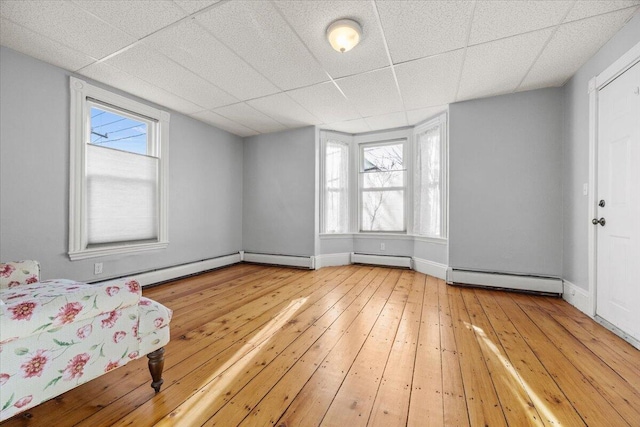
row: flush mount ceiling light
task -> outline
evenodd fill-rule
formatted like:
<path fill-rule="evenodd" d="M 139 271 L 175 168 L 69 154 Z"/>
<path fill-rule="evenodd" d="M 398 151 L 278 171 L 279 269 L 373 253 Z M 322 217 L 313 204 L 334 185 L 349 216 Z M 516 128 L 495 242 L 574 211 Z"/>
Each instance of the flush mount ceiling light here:
<path fill-rule="evenodd" d="M 349 51 L 359 43 L 362 32 L 361 26 L 355 21 L 348 19 L 343 19 L 333 22 L 327 29 L 327 37 L 332 47 L 337 51 L 343 53 Z"/>

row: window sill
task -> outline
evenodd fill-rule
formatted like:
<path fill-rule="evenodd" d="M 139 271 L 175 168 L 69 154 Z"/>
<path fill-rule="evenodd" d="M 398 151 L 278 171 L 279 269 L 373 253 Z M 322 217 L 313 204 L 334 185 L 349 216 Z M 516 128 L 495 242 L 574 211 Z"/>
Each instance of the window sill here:
<path fill-rule="evenodd" d="M 158 242 L 156 243 L 135 244 L 116 246 L 108 246 L 77 251 L 69 252 L 68 254 L 71 261 L 114 255 L 128 254 L 133 253 L 152 250 L 164 249 L 168 247 L 168 242 Z"/>
<path fill-rule="evenodd" d="M 429 243 L 440 244 L 447 244 L 448 240 L 447 238 L 439 238 L 423 236 L 411 234 L 387 233 L 368 232 L 366 233 L 321 233 L 319 236 L 321 240 L 354 238 L 363 239 L 384 239 L 384 238 L 400 240 L 411 240 Z"/>

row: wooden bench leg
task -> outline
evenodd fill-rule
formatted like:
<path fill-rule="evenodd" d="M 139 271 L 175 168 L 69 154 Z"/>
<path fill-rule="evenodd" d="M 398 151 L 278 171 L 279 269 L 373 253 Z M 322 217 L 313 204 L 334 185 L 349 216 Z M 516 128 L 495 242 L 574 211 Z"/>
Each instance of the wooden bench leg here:
<path fill-rule="evenodd" d="M 153 352 L 148 354 L 147 353 L 149 370 L 152 377 L 151 387 L 158 393 L 163 383 L 162 374 L 164 366 L 164 355 L 165 351 L 164 347 L 163 347 Z"/>

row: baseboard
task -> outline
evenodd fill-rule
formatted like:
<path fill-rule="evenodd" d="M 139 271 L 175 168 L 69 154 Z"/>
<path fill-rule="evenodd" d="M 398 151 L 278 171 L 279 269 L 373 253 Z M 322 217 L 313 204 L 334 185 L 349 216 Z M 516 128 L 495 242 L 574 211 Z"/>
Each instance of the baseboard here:
<path fill-rule="evenodd" d="M 235 264 L 240 262 L 240 254 L 234 254 L 210 259 L 171 267 L 130 276 L 135 278 L 143 287 L 148 285 L 160 283 L 179 278 L 230 265 Z"/>
<path fill-rule="evenodd" d="M 398 267 L 411 268 L 411 257 L 398 256 L 378 255 L 367 254 L 351 253 L 351 263 L 366 264 L 379 265 L 383 266 Z"/>
<path fill-rule="evenodd" d="M 496 273 L 460 270 L 454 268 L 450 270 L 447 278 L 448 282 L 472 285 L 526 291 L 546 293 L 559 295 L 563 293 L 562 279 L 558 278 Z"/>
<path fill-rule="evenodd" d="M 589 316 L 593 316 L 593 313 L 590 313 L 591 309 L 590 297 L 588 291 L 566 280 L 563 281 L 564 288 L 563 295 L 563 299 L 576 308 Z"/>
<path fill-rule="evenodd" d="M 596 315 L 594 318 L 595 321 L 621 338 L 626 341 L 634 347 L 640 351 L 640 341 L 625 332 L 606 320 Z"/>
<path fill-rule="evenodd" d="M 280 255 L 264 254 L 244 252 L 243 257 L 243 261 L 252 263 L 276 265 L 313 269 L 314 267 L 314 257 L 306 256 L 298 256 Z"/>
<path fill-rule="evenodd" d="M 327 254 L 315 256 L 315 268 L 319 269 L 323 267 L 351 265 L 351 253 L 336 253 L 334 254 Z"/>
<path fill-rule="evenodd" d="M 448 267 L 447 265 L 423 259 L 419 258 L 413 257 L 413 269 L 421 273 L 426 274 L 446 281 L 446 276 Z"/>

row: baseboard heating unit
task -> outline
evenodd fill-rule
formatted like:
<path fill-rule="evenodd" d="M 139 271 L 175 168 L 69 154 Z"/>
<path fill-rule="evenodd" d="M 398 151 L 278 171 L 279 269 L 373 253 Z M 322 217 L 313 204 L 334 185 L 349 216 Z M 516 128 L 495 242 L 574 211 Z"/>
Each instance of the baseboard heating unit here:
<path fill-rule="evenodd" d="M 241 252 L 242 261 L 250 263 L 265 264 L 285 266 L 295 267 L 309 269 L 314 269 L 314 257 L 306 256 L 279 255 Z"/>
<path fill-rule="evenodd" d="M 563 294 L 563 284 L 561 278 L 500 273 L 475 271 L 455 269 L 449 269 L 447 276 L 447 282 L 453 284 L 469 285 L 482 287 L 497 288 L 540 293 L 559 295 Z"/>
<path fill-rule="evenodd" d="M 384 266 L 395 267 L 411 268 L 412 266 L 410 257 L 399 256 L 379 255 L 352 253 L 351 256 L 351 262 L 355 264 L 367 264 Z"/>
<path fill-rule="evenodd" d="M 157 284 L 176 279 L 235 264 L 241 261 L 239 253 L 180 265 L 151 271 L 132 275 L 143 287 L 150 285 Z"/>

